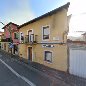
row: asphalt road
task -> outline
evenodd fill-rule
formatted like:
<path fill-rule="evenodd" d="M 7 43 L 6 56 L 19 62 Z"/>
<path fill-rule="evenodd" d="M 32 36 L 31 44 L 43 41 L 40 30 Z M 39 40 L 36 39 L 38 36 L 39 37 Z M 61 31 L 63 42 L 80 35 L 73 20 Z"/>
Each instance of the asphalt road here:
<path fill-rule="evenodd" d="M 0 62 L 0 86 L 31 86 L 29 85 L 24 81 L 13 74 L 4 64 Z"/>
<path fill-rule="evenodd" d="M 49 78 L 49 77 L 46 76 L 39 71 L 37 71 L 37 70 L 33 68 L 28 66 L 21 62 L 16 60 L 16 59 L 6 57 L 6 55 L 4 55 L 0 54 L 0 86 L 52 86 L 52 82 Z"/>

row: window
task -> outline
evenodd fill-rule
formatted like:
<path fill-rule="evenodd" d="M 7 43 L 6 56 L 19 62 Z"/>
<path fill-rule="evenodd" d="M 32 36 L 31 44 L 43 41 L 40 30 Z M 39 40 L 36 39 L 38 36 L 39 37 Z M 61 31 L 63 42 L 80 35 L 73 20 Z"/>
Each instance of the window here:
<path fill-rule="evenodd" d="M 25 34 L 21 33 L 21 40 L 24 40 L 24 35 Z"/>
<path fill-rule="evenodd" d="M 34 40 L 34 34 L 31 34 L 30 37 L 30 42 L 33 42 Z"/>
<path fill-rule="evenodd" d="M 32 30 L 30 30 L 28 31 L 29 39 L 28 37 L 29 42 L 33 42 L 33 34 Z"/>
<path fill-rule="evenodd" d="M 18 39 L 18 33 L 14 33 L 14 39 Z"/>
<path fill-rule="evenodd" d="M 44 57 L 45 61 L 52 62 L 52 52 L 50 51 L 45 51 L 45 56 Z"/>
<path fill-rule="evenodd" d="M 43 27 L 43 40 L 49 39 L 50 31 L 49 30 L 49 26 L 45 26 L 47 27 Z"/>

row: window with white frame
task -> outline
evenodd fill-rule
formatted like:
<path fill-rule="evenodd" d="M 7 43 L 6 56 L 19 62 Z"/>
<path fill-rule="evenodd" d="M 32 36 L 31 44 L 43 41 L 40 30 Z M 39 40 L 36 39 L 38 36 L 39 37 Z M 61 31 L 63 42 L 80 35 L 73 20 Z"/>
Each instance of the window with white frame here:
<path fill-rule="evenodd" d="M 52 62 L 52 52 L 50 51 L 44 51 L 44 60 L 50 62 Z"/>
<path fill-rule="evenodd" d="M 50 33 L 50 31 L 49 26 L 45 26 L 44 28 L 43 26 L 43 40 L 45 40 L 49 39 Z"/>
<path fill-rule="evenodd" d="M 24 35 L 21 31 L 21 35 L 20 33 L 21 37 L 21 40 L 24 40 Z"/>
<path fill-rule="evenodd" d="M 14 34 L 14 39 L 18 39 L 19 34 L 16 32 Z"/>

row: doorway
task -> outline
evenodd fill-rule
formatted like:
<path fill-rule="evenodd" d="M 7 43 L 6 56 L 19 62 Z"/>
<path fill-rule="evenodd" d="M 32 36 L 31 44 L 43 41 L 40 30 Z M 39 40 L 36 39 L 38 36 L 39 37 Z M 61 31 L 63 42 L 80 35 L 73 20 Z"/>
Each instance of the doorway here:
<path fill-rule="evenodd" d="M 14 45 L 13 54 L 19 55 L 18 54 L 18 45 Z"/>
<path fill-rule="evenodd" d="M 32 30 L 29 30 L 28 33 L 28 37 L 29 35 L 28 41 L 31 42 L 33 40 L 31 38 Z"/>
<path fill-rule="evenodd" d="M 28 60 L 31 61 L 32 61 L 32 47 L 28 47 Z"/>

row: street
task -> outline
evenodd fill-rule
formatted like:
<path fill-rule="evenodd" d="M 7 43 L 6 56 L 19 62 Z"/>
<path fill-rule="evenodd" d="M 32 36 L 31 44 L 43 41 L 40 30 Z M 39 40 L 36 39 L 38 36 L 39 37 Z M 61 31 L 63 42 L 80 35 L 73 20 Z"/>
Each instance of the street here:
<path fill-rule="evenodd" d="M 51 86 L 52 83 L 51 80 L 47 79 L 49 78 L 47 77 L 33 69 L 24 65 L 24 64 L 20 62 L 15 59 L 11 58 L 8 58 L 0 54 L 0 86 Z"/>
<path fill-rule="evenodd" d="M 0 62 L 0 86 L 31 86 L 29 85 L 25 82 L 19 78 L 14 75 L 4 64 Z"/>
<path fill-rule="evenodd" d="M 13 56 L 11 59 L 11 56 L 7 53 L 0 50 L 0 86 L 85 86 L 86 84 L 86 79 L 77 77 L 77 76 L 70 75 L 68 74 L 62 73 L 58 71 L 56 71 L 56 72 L 52 70 L 51 73 L 49 67 L 47 71 L 46 68 L 48 67 L 44 68 L 40 64 L 41 68 L 39 67 L 35 64 L 34 68 L 33 66 L 30 65 L 32 64 L 27 64 L 22 61 L 19 60 L 18 57 L 14 56 L 16 57 Z M 41 69 L 42 67 L 42 71 Z"/>

